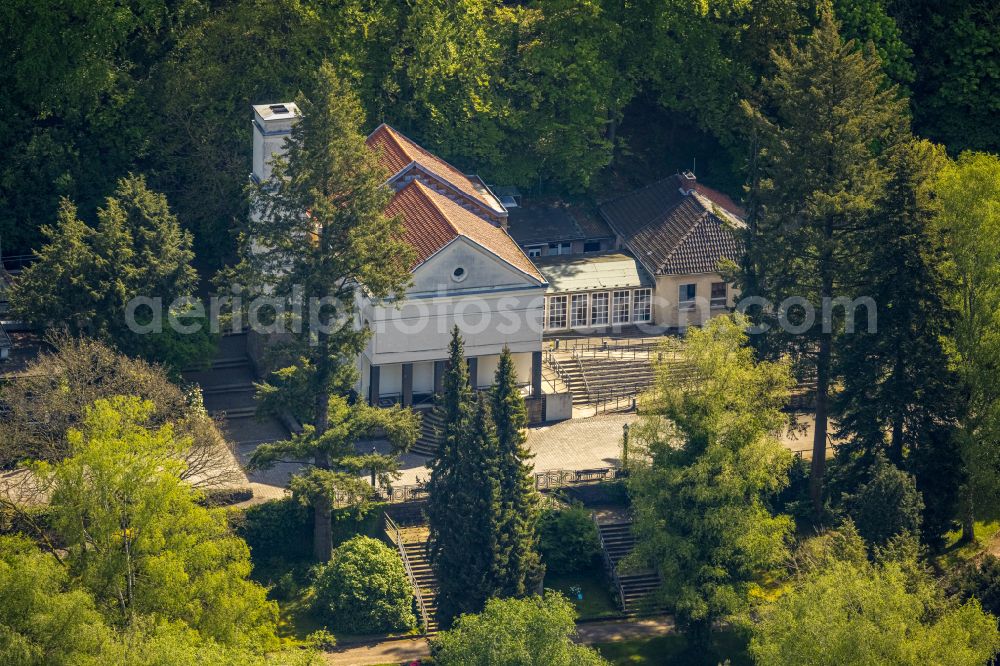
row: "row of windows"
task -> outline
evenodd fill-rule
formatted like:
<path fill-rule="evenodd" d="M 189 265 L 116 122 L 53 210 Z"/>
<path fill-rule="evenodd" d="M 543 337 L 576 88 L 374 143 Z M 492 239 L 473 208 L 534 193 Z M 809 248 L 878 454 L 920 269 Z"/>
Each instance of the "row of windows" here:
<path fill-rule="evenodd" d="M 697 285 L 693 283 L 679 285 L 678 292 L 678 303 L 680 308 L 694 308 L 697 297 Z M 710 290 L 710 305 L 713 307 L 725 307 L 728 302 L 728 297 L 727 284 L 724 282 L 712 282 Z"/>
<path fill-rule="evenodd" d="M 572 254 L 572 244 L 569 242 L 561 242 L 557 243 L 548 243 L 548 256 L 559 255 L 568 255 Z M 601 250 L 601 245 L 600 241 L 586 241 L 583 246 L 583 253 L 597 252 Z M 528 257 L 531 258 L 541 257 L 545 246 L 539 245 L 537 246 L 529 246 L 526 248 Z"/>
<path fill-rule="evenodd" d="M 629 323 L 648 323 L 652 321 L 651 288 L 552 296 L 547 298 L 546 328 L 553 329 L 593 327 Z M 696 283 L 679 284 L 678 306 L 683 309 L 693 308 L 698 296 Z M 726 307 L 728 300 L 728 288 L 726 282 L 713 282 L 710 288 L 710 307 Z"/>
<path fill-rule="evenodd" d="M 548 307 L 546 325 L 548 329 L 576 328 L 592 326 L 605 326 L 609 324 L 646 323 L 652 322 L 651 289 L 643 289 L 550 296 L 547 300 Z"/>

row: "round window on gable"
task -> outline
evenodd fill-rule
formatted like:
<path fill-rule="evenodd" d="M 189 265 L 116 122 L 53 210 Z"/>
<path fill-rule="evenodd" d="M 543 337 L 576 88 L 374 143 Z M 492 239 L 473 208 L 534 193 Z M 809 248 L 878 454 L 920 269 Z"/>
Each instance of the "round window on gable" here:
<path fill-rule="evenodd" d="M 452 273 L 452 277 L 453 281 L 458 282 L 462 282 L 468 275 L 464 267 L 456 267 Z"/>

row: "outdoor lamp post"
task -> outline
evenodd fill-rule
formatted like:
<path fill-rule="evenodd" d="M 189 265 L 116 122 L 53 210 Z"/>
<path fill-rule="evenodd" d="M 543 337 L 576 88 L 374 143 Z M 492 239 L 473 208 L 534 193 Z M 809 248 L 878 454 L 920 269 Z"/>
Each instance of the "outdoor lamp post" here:
<path fill-rule="evenodd" d="M 372 451 L 372 461 L 370 471 L 371 479 L 371 483 L 373 491 L 377 489 L 376 486 L 376 467 L 375 462 L 377 454 L 377 449 L 373 444 Z"/>
<path fill-rule="evenodd" d="M 629 426 L 628 422 L 622 425 L 623 433 L 623 443 L 622 466 L 623 471 L 627 471 L 628 459 L 628 446 Z"/>

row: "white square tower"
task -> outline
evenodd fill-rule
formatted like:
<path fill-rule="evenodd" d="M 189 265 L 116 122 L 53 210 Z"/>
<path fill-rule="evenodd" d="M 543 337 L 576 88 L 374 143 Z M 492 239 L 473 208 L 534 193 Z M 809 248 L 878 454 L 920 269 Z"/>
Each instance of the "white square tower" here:
<path fill-rule="evenodd" d="M 285 153 L 285 140 L 290 137 L 293 124 L 301 114 L 296 105 L 291 102 L 282 103 L 254 105 L 253 132 L 253 169 L 252 178 L 258 183 L 268 180 L 271 174 L 271 157 Z"/>

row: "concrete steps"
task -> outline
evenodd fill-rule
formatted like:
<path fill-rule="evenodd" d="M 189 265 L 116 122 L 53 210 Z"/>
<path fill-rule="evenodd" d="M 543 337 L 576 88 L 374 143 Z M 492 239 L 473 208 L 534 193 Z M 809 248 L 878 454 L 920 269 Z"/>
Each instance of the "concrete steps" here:
<path fill-rule="evenodd" d="M 413 585 L 419 588 L 424 605 L 428 615 L 428 623 L 424 630 L 428 633 L 436 633 L 438 629 L 437 612 L 437 598 L 439 586 L 436 575 L 430 564 L 427 550 L 428 546 L 426 539 L 419 541 L 406 541 L 403 545 L 413 576 Z"/>
<path fill-rule="evenodd" d="M 424 628 L 426 634 L 436 633 L 439 627 L 437 617 L 437 599 L 439 588 L 438 580 L 429 560 L 428 545 L 429 532 L 426 525 L 411 526 L 400 528 L 387 518 L 386 536 L 405 553 L 405 560 L 409 565 L 410 580 L 423 603 L 427 618 Z M 422 620 L 418 603 L 418 619 Z M 391 528 L 395 526 L 398 532 Z"/>
<path fill-rule="evenodd" d="M 201 389 L 206 411 L 222 420 L 222 427 L 228 438 L 241 447 L 241 452 L 260 443 L 272 442 L 288 438 L 289 432 L 279 420 L 274 418 L 258 419 L 254 371 L 247 350 L 246 334 L 222 335 L 219 340 L 217 354 L 208 367 L 188 370 L 183 373 L 185 381 L 198 384 Z"/>
<path fill-rule="evenodd" d="M 436 455 L 442 432 L 443 420 L 437 408 L 432 408 L 421 411 L 422 418 L 421 425 L 421 433 L 411 449 L 412 453 L 429 457 Z"/>
<path fill-rule="evenodd" d="M 624 612 L 631 615 L 644 614 L 663 611 L 662 607 L 652 596 L 660 586 L 660 577 L 654 570 L 617 573 L 621 589 L 621 604 Z M 599 523 L 598 526 L 602 547 L 613 567 L 617 570 L 619 563 L 632 552 L 635 546 L 635 538 L 632 532 L 632 523 L 627 521 Z"/>

